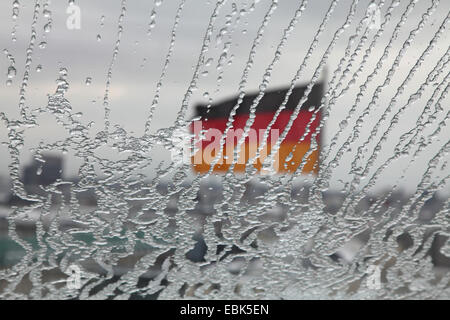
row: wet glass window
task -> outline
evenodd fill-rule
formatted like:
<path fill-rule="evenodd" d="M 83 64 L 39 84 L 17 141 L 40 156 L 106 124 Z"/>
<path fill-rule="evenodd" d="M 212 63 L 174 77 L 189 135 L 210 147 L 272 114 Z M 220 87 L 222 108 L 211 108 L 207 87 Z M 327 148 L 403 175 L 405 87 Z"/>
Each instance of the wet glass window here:
<path fill-rule="evenodd" d="M 0 2 L 1 49 L 0 76 L 0 299 L 349 299 L 427 299 L 450 298 L 450 177 L 449 22 L 450 2 L 441 0 L 328 0 L 324 1 L 230 0 L 65 0 L 8 0 Z"/>

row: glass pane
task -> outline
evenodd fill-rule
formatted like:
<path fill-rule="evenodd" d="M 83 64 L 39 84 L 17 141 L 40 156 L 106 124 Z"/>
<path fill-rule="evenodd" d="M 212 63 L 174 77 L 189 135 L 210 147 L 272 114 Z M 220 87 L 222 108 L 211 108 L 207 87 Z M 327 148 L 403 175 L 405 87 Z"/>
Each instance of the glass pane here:
<path fill-rule="evenodd" d="M 150 1 L 116 0 L 36 1 L 13 0 L 0 3 L 1 40 L 3 47 L 0 118 L 0 299 L 193 299 L 343 299 L 370 299 L 449 298 L 450 262 L 449 104 L 449 1 L 345 0 L 312 1 L 238 0 L 158 0 Z"/>

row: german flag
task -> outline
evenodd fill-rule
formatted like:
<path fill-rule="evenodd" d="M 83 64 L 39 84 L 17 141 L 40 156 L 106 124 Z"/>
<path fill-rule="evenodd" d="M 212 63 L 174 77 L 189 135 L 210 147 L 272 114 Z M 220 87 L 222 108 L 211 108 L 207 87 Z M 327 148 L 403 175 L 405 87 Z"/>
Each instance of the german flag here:
<path fill-rule="evenodd" d="M 300 86 L 293 89 L 284 109 L 280 113 L 269 130 L 265 145 L 257 157 L 257 151 L 263 141 L 265 132 L 288 93 L 288 88 L 266 91 L 256 108 L 254 121 L 247 136 L 238 153 L 238 158 L 234 160 L 234 172 L 243 172 L 249 159 L 253 159 L 253 166 L 260 171 L 264 160 L 285 129 L 293 112 L 303 97 L 307 86 Z M 277 154 L 273 155 L 275 171 L 281 173 L 293 172 L 299 167 L 310 148 L 312 135 L 316 130 L 320 122 L 321 114 L 319 108 L 323 92 L 323 84 L 317 84 L 312 89 L 306 101 L 302 106 L 287 135 L 281 144 Z M 196 120 L 191 123 L 191 131 L 194 135 L 196 142 L 194 155 L 190 158 L 194 171 L 207 174 L 220 151 L 220 141 L 232 110 L 238 102 L 238 98 L 234 97 L 210 106 L 196 105 Z M 227 172 L 233 162 L 234 151 L 244 131 L 243 130 L 250 115 L 250 108 L 258 94 L 246 95 L 236 112 L 232 126 L 226 135 L 222 151 L 222 156 L 215 166 L 213 172 Z M 308 156 L 302 166 L 302 173 L 317 173 L 319 168 L 319 150 L 313 150 Z M 318 146 L 320 146 L 320 133 L 316 137 Z"/>

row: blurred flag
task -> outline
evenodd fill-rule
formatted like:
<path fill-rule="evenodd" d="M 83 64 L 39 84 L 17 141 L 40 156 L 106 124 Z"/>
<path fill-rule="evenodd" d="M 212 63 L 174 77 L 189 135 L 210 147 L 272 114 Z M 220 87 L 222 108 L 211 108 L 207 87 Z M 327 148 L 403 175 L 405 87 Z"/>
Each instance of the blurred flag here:
<path fill-rule="evenodd" d="M 274 172 L 283 173 L 295 171 L 302 164 L 302 173 L 317 173 L 319 168 L 320 133 L 315 137 L 318 147 L 307 154 L 310 148 L 312 136 L 320 122 L 321 113 L 318 109 L 322 98 L 323 84 L 317 84 L 312 89 L 307 100 L 302 106 L 287 135 L 281 143 L 279 150 L 272 158 L 267 158 L 278 139 L 283 133 L 295 109 L 304 95 L 307 86 L 295 87 L 292 92 L 284 108 L 275 119 L 277 111 L 285 99 L 288 88 L 267 91 L 257 105 L 254 121 L 247 136 L 238 153 L 238 157 L 234 159 L 234 172 L 243 172 L 249 159 L 252 159 L 251 164 L 260 171 L 265 159 L 273 159 L 272 167 Z M 196 118 L 191 125 L 191 131 L 194 136 L 195 149 L 191 161 L 194 171 L 201 173 L 208 172 L 220 150 L 220 141 L 223 134 L 232 109 L 237 103 L 237 96 L 212 105 L 196 105 Z M 222 156 L 214 167 L 214 172 L 224 172 L 228 171 L 233 162 L 233 154 L 244 131 L 244 127 L 250 115 L 250 108 L 258 94 L 251 94 L 245 96 L 236 112 L 232 126 L 226 135 L 222 149 Z M 266 139 L 263 138 L 267 128 L 272 121 L 274 121 L 269 131 Z M 265 140 L 264 146 L 258 154 L 258 149 Z"/>

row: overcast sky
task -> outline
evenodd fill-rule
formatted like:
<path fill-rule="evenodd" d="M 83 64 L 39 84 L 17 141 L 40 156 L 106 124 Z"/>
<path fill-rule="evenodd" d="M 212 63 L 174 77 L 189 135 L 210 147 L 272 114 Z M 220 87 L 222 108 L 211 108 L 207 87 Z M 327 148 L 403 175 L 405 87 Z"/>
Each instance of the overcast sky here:
<path fill-rule="evenodd" d="M 54 0 L 50 4 L 52 27 L 49 33 L 44 33 L 44 26 L 48 21 L 41 13 L 38 19 L 36 45 L 33 51 L 29 84 L 26 93 L 26 106 L 33 108 L 47 105 L 48 95 L 55 92 L 59 67 L 67 67 L 70 87 L 66 95 L 74 112 L 82 112 L 82 122 L 94 121 L 92 135 L 103 129 L 104 123 L 103 97 L 105 93 L 107 74 L 117 36 L 121 0 L 79 0 L 75 2 L 81 8 L 81 29 L 69 30 L 66 26 L 68 1 Z M 128 0 L 119 51 L 112 75 L 110 96 L 111 122 L 138 136 L 143 134 L 144 126 L 169 47 L 170 37 L 179 0 L 164 0 L 159 7 L 152 1 Z M 254 1 L 227 1 L 220 11 L 214 27 L 213 41 L 205 57 L 214 59 L 211 65 L 202 67 L 197 90 L 189 102 L 190 107 L 199 102 L 205 102 L 204 92 L 217 100 L 237 94 L 244 67 L 257 31 L 272 1 L 258 0 L 252 11 L 247 10 Z M 160 98 L 151 131 L 173 125 L 197 63 L 208 22 L 215 6 L 215 1 L 186 0 L 177 31 L 173 54 L 161 90 Z M 10 86 L 6 86 L 7 72 L 10 62 L 5 54 L 0 60 L 0 72 L 5 78 L 0 83 L 1 100 L 0 109 L 11 119 L 18 118 L 19 88 L 25 70 L 26 50 L 30 40 L 34 0 L 20 0 L 19 16 L 15 23 L 12 17 L 12 1 L 2 1 L 0 5 L 0 41 L 3 49 L 7 49 L 14 57 L 17 74 Z M 331 2 L 327 0 L 311 0 L 291 35 L 271 76 L 269 87 L 287 86 L 302 62 L 314 36 Z M 450 9 L 450 1 L 442 1 L 405 55 L 391 83 L 382 92 L 374 110 L 366 119 L 363 142 L 402 82 L 444 20 Z M 250 72 L 246 89 L 253 92 L 258 89 L 265 71 L 273 58 L 278 44 L 300 1 L 281 0 L 267 26 Z M 401 15 L 410 1 L 402 1 L 394 10 L 391 21 L 370 57 L 357 83 L 332 109 L 324 134 L 325 146 L 337 132 L 339 123 L 345 116 L 354 102 L 360 86 L 378 62 Z M 382 84 L 394 60 L 405 40 L 431 4 L 431 0 L 419 0 L 395 41 L 387 59 L 358 105 L 357 113 L 362 111 L 369 103 L 377 86 Z M 309 81 L 334 33 L 345 22 L 352 0 L 340 0 L 299 82 L 304 83 Z M 40 141 L 51 142 L 59 140 L 68 135 L 49 113 L 39 118 L 39 127 L 26 130 L 26 139 L 21 158 L 25 164 L 30 160 L 29 149 L 36 146 Z M 411 94 L 415 92 L 439 59 L 445 54 L 450 41 L 448 30 L 441 38 L 397 102 L 396 107 L 403 106 Z M 381 163 L 391 154 L 400 134 L 413 127 L 417 118 L 436 86 L 428 86 L 422 99 L 413 104 L 402 117 L 396 129 L 392 132 L 377 164 Z M 344 49 L 371 1 L 360 0 L 353 22 L 341 36 L 327 61 L 328 81 L 344 54 Z M 405 185 L 418 182 L 432 154 L 448 141 L 450 130 L 447 124 L 434 145 L 429 146 L 428 155 L 418 159 L 408 175 Z M 232 42 L 226 59 L 232 63 L 224 65 L 221 86 L 217 87 L 217 62 L 226 41 Z M 216 36 L 225 25 L 226 16 L 232 13 L 233 2 L 242 14 L 232 15 L 231 25 L 221 41 L 216 41 Z M 1 145 L 0 174 L 7 176 L 10 159 L 6 145 Z M 337 181 L 348 176 L 347 164 L 352 159 L 357 148 L 353 148 L 333 178 Z M 66 162 L 65 174 L 69 175 L 77 172 L 79 161 L 69 157 Z M 393 183 L 391 177 L 404 163 L 394 164 L 386 172 L 385 183 Z M 447 96 L 442 105 L 446 112 L 439 113 L 438 121 L 443 120 L 450 104 Z M 149 37 L 148 32 L 153 8 L 156 12 L 155 25 Z M 340 142 L 350 134 L 357 117 L 353 117 Z M 0 141 L 7 141 L 6 130 L 3 122 L 0 126 Z M 441 83 L 449 70 L 448 63 L 435 83 Z M 372 29 L 363 50 L 366 50 L 376 31 Z M 381 20 L 390 4 L 389 0 L 381 8 Z M 12 34 L 15 24 L 17 41 L 12 42 Z M 93 78 L 90 87 L 85 84 L 87 76 Z M 388 120 L 381 128 L 380 134 L 388 127 Z M 170 153 L 162 153 L 156 157 L 166 158 Z M 355 67 L 359 66 L 362 54 L 356 60 Z M 47 43 L 44 49 L 37 45 L 42 42 Z M 35 70 L 38 65 L 43 66 L 40 73 Z M 104 26 L 100 25 L 104 15 Z"/>

